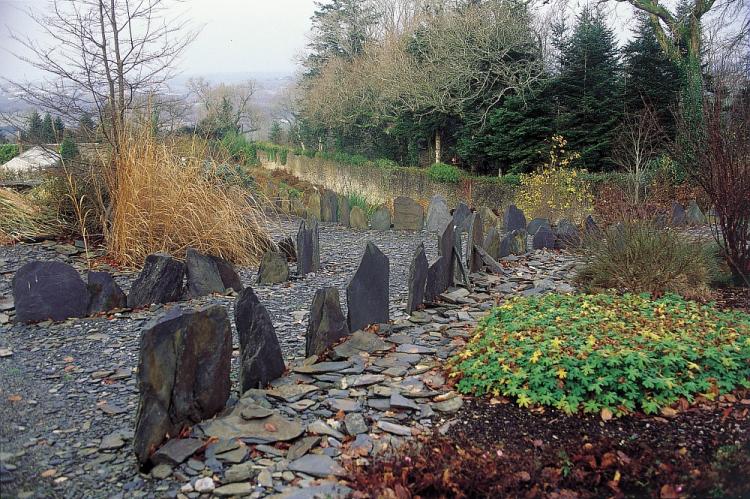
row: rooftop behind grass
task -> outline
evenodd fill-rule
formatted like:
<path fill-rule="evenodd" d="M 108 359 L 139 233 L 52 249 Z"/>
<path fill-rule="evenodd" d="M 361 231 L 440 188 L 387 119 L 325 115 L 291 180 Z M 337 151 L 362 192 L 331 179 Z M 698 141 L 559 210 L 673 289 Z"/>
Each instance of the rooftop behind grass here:
<path fill-rule="evenodd" d="M 712 304 L 702 305 L 670 293 L 653 301 L 649 294 L 597 295 L 563 295 L 549 294 L 542 297 L 519 298 L 506 302 L 481 321 L 472 339 L 449 363 L 451 376 L 458 379 L 457 390 L 466 393 L 509 397 L 522 406 L 550 405 L 566 412 L 602 412 L 602 416 L 639 411 L 654 413 L 683 399 L 691 404 L 700 397 L 710 399 L 738 388 L 750 388 L 750 315 L 735 311 L 719 311 Z"/>

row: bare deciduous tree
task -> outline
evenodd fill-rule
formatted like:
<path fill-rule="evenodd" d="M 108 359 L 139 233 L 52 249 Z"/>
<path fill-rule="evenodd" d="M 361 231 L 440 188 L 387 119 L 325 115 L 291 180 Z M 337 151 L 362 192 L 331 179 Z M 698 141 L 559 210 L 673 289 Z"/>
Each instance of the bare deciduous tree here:
<path fill-rule="evenodd" d="M 188 87 L 196 97 L 201 106 L 201 113 L 198 121 L 210 129 L 227 128 L 242 134 L 257 131 L 259 118 L 252 99 L 256 89 L 255 82 L 250 80 L 237 84 L 212 84 L 203 78 L 189 79 Z"/>
<path fill-rule="evenodd" d="M 116 149 L 128 113 L 140 96 L 157 93 L 174 74 L 174 64 L 196 34 L 182 18 L 165 18 L 167 0 L 49 0 L 47 8 L 43 12 L 29 9 L 28 15 L 45 35 L 41 40 L 12 31 L 11 36 L 26 52 L 18 51 L 16 56 L 48 75 L 48 79 L 40 83 L 28 81 L 7 81 L 30 104 L 52 110 L 75 121 L 85 112 L 97 111 L 107 139 Z"/>

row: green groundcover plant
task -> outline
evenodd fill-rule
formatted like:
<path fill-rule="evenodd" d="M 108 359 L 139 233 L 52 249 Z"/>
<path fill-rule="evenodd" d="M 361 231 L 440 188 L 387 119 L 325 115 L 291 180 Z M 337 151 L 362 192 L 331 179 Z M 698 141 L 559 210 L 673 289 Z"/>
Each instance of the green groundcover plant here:
<path fill-rule="evenodd" d="M 750 315 L 736 311 L 719 311 L 712 304 L 702 305 L 669 293 L 655 300 L 648 294 L 612 295 L 608 294 L 568 295 L 549 294 L 541 297 L 515 298 L 496 308 L 481 321 L 472 339 L 449 363 L 451 376 L 458 379 L 457 388 L 462 393 L 510 397 L 523 407 L 538 405 L 553 406 L 566 412 L 605 412 L 618 415 L 640 410 L 648 414 L 655 413 L 681 399 L 693 403 L 698 395 L 712 400 L 719 394 L 750 387 Z"/>

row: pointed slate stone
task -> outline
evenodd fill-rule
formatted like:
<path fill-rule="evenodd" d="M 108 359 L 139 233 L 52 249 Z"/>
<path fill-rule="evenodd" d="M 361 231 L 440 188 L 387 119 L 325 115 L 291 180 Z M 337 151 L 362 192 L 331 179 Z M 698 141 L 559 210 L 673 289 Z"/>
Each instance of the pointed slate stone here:
<path fill-rule="evenodd" d="M 332 191 L 327 189 L 323 191 L 321 198 L 321 221 L 326 222 L 338 222 L 338 196 Z"/>
<path fill-rule="evenodd" d="M 303 276 L 309 273 L 318 271 L 320 267 L 319 238 L 319 229 L 317 221 L 307 222 L 304 219 L 300 224 L 297 235 L 297 274 Z"/>
<path fill-rule="evenodd" d="M 458 228 L 462 230 L 466 230 L 466 226 L 467 218 L 471 215 L 471 211 L 468 206 L 464 202 L 460 202 L 455 209 L 453 213 L 453 224 Z"/>
<path fill-rule="evenodd" d="M 90 271 L 88 274 L 88 290 L 89 294 L 88 313 L 89 315 L 127 307 L 127 298 L 125 294 L 116 282 L 111 274 L 107 272 L 98 272 Z"/>
<path fill-rule="evenodd" d="M 686 223 L 692 226 L 704 225 L 706 218 L 694 198 L 689 204 L 686 213 Z"/>
<path fill-rule="evenodd" d="M 482 245 L 484 241 L 483 232 L 483 227 L 481 217 L 478 213 L 473 213 L 469 218 L 467 249 L 466 254 L 466 267 L 470 273 L 476 272 L 481 269 L 482 264 L 480 256 L 475 252 L 474 247 Z"/>
<path fill-rule="evenodd" d="M 328 287 L 316 291 L 312 301 L 306 337 L 306 357 L 320 354 L 337 341 L 349 334 L 345 318 L 341 310 L 338 288 Z"/>
<path fill-rule="evenodd" d="M 185 428 L 212 417 L 224 408 L 231 386 L 230 376 L 232 349 L 231 327 L 225 307 L 218 305 L 189 310 L 177 307 L 149 323 L 141 334 L 138 372 L 140 397 L 133 446 L 140 463 L 146 463 L 151 452 L 162 442 L 166 435 L 177 435 Z"/>
<path fill-rule="evenodd" d="M 551 226 L 549 220 L 545 218 L 534 218 L 528 225 L 526 229 L 527 233 L 533 236 L 541 227 L 545 227 L 551 230 Z"/>
<path fill-rule="evenodd" d="M 317 221 L 321 220 L 321 196 L 316 192 L 312 191 L 307 193 L 305 197 L 306 213 L 307 219 L 310 221 Z"/>
<path fill-rule="evenodd" d="M 410 314 L 420 306 L 424 300 L 424 294 L 428 270 L 428 264 L 424 248 L 424 244 L 422 242 L 416 249 L 410 265 L 407 286 L 408 297 L 407 297 L 406 312 Z"/>
<path fill-rule="evenodd" d="M 442 230 L 451 219 L 451 215 L 444 197 L 440 195 L 434 195 L 431 199 L 428 209 L 427 216 L 426 227 L 428 231 L 437 232 Z"/>
<path fill-rule="evenodd" d="M 420 231 L 424 223 L 424 211 L 421 205 L 412 199 L 404 196 L 400 196 L 394 199 L 393 204 L 394 209 L 393 224 L 395 230 L 401 230 Z"/>
<path fill-rule="evenodd" d="M 273 324 L 266 309 L 260 302 L 252 288 L 248 287 L 239 293 L 235 306 L 234 315 L 240 346 L 240 376 L 241 392 L 254 388 L 261 388 L 284 373 L 285 367 L 282 354 Z"/>
<path fill-rule="evenodd" d="M 483 231 L 484 234 L 488 234 L 491 229 L 497 227 L 498 223 L 498 217 L 491 209 L 486 206 L 480 206 L 477 212 L 479 214 L 482 221 Z"/>
<path fill-rule="evenodd" d="M 186 254 L 187 289 L 190 297 L 198 297 L 208 295 L 215 293 L 223 293 L 226 288 L 223 282 L 217 265 L 214 259 L 208 256 L 203 254 L 192 248 L 188 248 Z"/>
<path fill-rule="evenodd" d="M 389 322 L 389 260 L 372 242 L 368 241 L 360 263 L 346 290 L 348 310 L 347 321 L 349 331 L 355 331 L 364 328 L 370 324 Z"/>
<path fill-rule="evenodd" d="M 382 206 L 373 213 L 370 223 L 372 230 L 389 230 L 391 227 L 391 217 L 390 212 L 387 207 Z"/>
<path fill-rule="evenodd" d="M 232 263 L 220 257 L 212 255 L 209 255 L 216 265 L 222 282 L 225 289 L 232 289 L 237 292 L 241 291 L 244 287 L 241 280 Z"/>
<path fill-rule="evenodd" d="M 577 226 L 568 220 L 562 218 L 558 223 L 555 233 L 556 239 L 556 248 L 565 248 L 580 246 L 581 238 L 580 233 Z"/>
<path fill-rule="evenodd" d="M 358 206 L 354 206 L 351 208 L 349 220 L 351 228 L 357 230 L 368 230 L 368 225 L 367 218 L 365 212 Z"/>
<path fill-rule="evenodd" d="M 501 258 L 509 255 L 522 255 L 526 253 L 527 249 L 527 235 L 526 231 L 522 229 L 518 229 L 513 231 L 505 236 L 501 241 L 499 255 Z"/>
<path fill-rule="evenodd" d="M 450 257 L 440 256 L 429 265 L 426 279 L 424 300 L 430 302 L 434 302 L 436 298 L 450 286 L 452 279 L 452 274 L 447 263 Z"/>
<path fill-rule="evenodd" d="M 341 225 L 345 227 L 350 227 L 350 211 L 349 198 L 343 194 L 338 197 L 338 220 Z"/>
<path fill-rule="evenodd" d="M 131 287 L 128 297 L 128 307 L 133 308 L 141 307 L 155 303 L 165 303 L 179 301 L 183 294 L 183 282 L 185 274 L 185 265 L 166 254 L 157 253 L 148 256 L 141 272 Z"/>
<path fill-rule="evenodd" d="M 286 256 L 280 252 L 274 251 L 267 251 L 261 260 L 258 271 L 257 283 L 262 284 L 273 284 L 285 282 L 289 279 L 289 269 Z"/>
<path fill-rule="evenodd" d="M 89 298 L 89 293 L 86 285 L 76 270 L 71 266 L 62 262 L 48 261 L 32 261 L 22 266 L 13 276 L 12 287 L 15 304 L 16 318 L 17 322 L 37 322 L 49 319 L 56 321 L 60 321 L 73 317 L 84 317 L 87 313 Z"/>
<path fill-rule="evenodd" d="M 673 202 L 671 216 L 671 225 L 676 226 L 684 225 L 687 219 L 685 210 L 681 204 L 677 202 Z"/>
<path fill-rule="evenodd" d="M 457 231 L 455 228 L 455 220 L 451 219 L 443 228 L 438 237 L 438 254 L 446 257 L 442 265 L 443 265 L 448 274 L 447 280 L 451 284 L 454 271 L 454 255 Z"/>
<path fill-rule="evenodd" d="M 553 232 L 545 227 L 541 227 L 536 233 L 533 238 L 532 244 L 534 250 L 545 249 L 551 249 L 555 248 L 555 236 Z"/>
<path fill-rule="evenodd" d="M 520 229 L 526 230 L 527 224 L 525 216 L 522 210 L 518 209 L 514 204 L 510 204 L 504 213 L 503 222 L 504 227 L 507 232 Z"/>
<path fill-rule="evenodd" d="M 498 232 L 496 227 L 491 227 L 488 232 L 483 243 L 483 248 L 487 253 L 490 256 L 494 259 L 500 258 L 500 248 L 501 240 Z"/>

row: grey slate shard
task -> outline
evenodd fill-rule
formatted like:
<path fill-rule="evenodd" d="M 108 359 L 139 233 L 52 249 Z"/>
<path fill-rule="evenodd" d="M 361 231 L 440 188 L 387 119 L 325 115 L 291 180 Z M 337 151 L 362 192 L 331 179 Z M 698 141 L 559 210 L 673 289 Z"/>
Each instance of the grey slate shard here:
<path fill-rule="evenodd" d="M 350 227 L 350 212 L 351 210 L 348 197 L 344 195 L 338 195 L 338 220 L 340 224 L 345 227 Z"/>
<path fill-rule="evenodd" d="M 476 272 L 481 269 L 482 264 L 481 257 L 475 252 L 474 247 L 482 245 L 484 241 L 483 232 L 483 226 L 480 214 L 476 212 L 469 217 L 467 248 L 466 257 L 466 265 L 469 273 Z"/>
<path fill-rule="evenodd" d="M 700 208 L 697 204 L 696 200 L 692 199 L 690 202 L 686 211 L 686 223 L 692 226 L 696 226 L 704 224 L 706 222 L 706 218 L 704 214 Z"/>
<path fill-rule="evenodd" d="M 231 289 L 237 292 L 241 291 L 244 287 L 240 277 L 231 262 L 220 257 L 212 255 L 208 255 L 216 264 L 224 289 Z"/>
<path fill-rule="evenodd" d="M 428 208 L 426 226 L 427 230 L 433 232 L 441 231 L 446 224 L 452 219 L 445 198 L 439 194 L 432 197 Z"/>
<path fill-rule="evenodd" d="M 498 231 L 496 227 L 491 227 L 488 232 L 482 245 L 487 254 L 494 259 L 500 258 L 500 248 L 501 240 Z"/>
<path fill-rule="evenodd" d="M 370 221 L 370 225 L 373 230 L 389 230 L 391 227 L 391 215 L 389 209 L 385 206 L 381 206 L 374 212 L 372 216 Z"/>
<path fill-rule="evenodd" d="M 555 237 L 554 233 L 550 230 L 544 227 L 541 227 L 534 236 L 532 241 L 533 249 L 537 250 L 542 249 L 554 249 L 556 244 Z"/>
<path fill-rule="evenodd" d="M 133 308 L 141 307 L 155 303 L 167 303 L 181 300 L 183 293 L 183 284 L 185 273 L 185 264 L 176 260 L 169 255 L 160 253 L 148 255 L 141 272 L 132 285 L 128 295 L 128 307 Z"/>
<path fill-rule="evenodd" d="M 455 227 L 459 229 L 459 231 L 466 231 L 468 228 L 468 218 L 471 214 L 471 211 L 467 205 L 463 202 L 459 202 L 453 213 L 453 223 Z"/>
<path fill-rule="evenodd" d="M 15 305 L 16 321 L 24 323 L 41 321 L 49 319 L 59 321 L 74 317 L 83 317 L 87 315 L 89 296 L 87 287 L 76 270 L 71 266 L 62 262 L 50 261 L 32 261 L 22 266 L 15 274 L 12 281 L 12 287 Z"/>
<path fill-rule="evenodd" d="M 127 298 L 125 294 L 116 282 L 111 274 L 107 272 L 101 272 L 89 271 L 87 288 L 89 293 L 88 312 L 89 315 L 121 308 L 127 307 Z"/>
<path fill-rule="evenodd" d="M 527 232 L 523 229 L 517 229 L 507 234 L 501 241 L 500 244 L 499 257 L 505 257 L 511 255 L 524 255 L 527 251 Z M 539 230 L 547 230 L 545 227 Z"/>
<path fill-rule="evenodd" d="M 321 222 L 338 222 L 338 197 L 332 190 L 325 189 L 321 196 Z"/>
<path fill-rule="evenodd" d="M 309 221 L 302 220 L 297 235 L 297 273 L 302 276 L 320 269 L 319 234 L 319 227 L 317 221 Z"/>
<path fill-rule="evenodd" d="M 503 225 L 506 231 L 509 232 L 520 229 L 526 230 L 527 224 L 525 216 L 522 210 L 518 209 L 514 204 L 510 204 L 504 213 L 503 220 Z"/>
<path fill-rule="evenodd" d="M 673 202 L 672 206 L 671 219 L 671 225 L 678 226 L 686 224 L 687 218 L 685 210 L 681 204 L 677 202 Z"/>
<path fill-rule="evenodd" d="M 549 220 L 545 218 L 535 218 L 530 221 L 526 229 L 527 233 L 533 236 L 538 231 L 540 227 L 544 226 L 548 229 L 551 229 L 551 226 Z"/>
<path fill-rule="evenodd" d="M 147 324 L 141 335 L 138 367 L 139 401 L 133 445 L 134 451 L 140 463 L 145 464 L 154 448 L 162 442 L 166 435 L 176 436 L 184 429 L 212 417 L 223 409 L 229 396 L 231 385 L 230 375 L 232 351 L 232 339 L 231 326 L 225 308 L 219 304 L 192 310 L 176 307 Z"/>
<path fill-rule="evenodd" d="M 242 393 L 251 388 L 262 388 L 271 381 L 281 376 L 285 370 L 285 366 L 282 354 L 272 321 L 267 310 L 260 302 L 252 287 L 247 287 L 239 294 L 235 304 L 234 316 L 240 344 L 240 384 Z"/>
<path fill-rule="evenodd" d="M 347 321 L 349 331 L 354 331 L 365 328 L 370 324 L 385 323 L 389 322 L 389 260 L 372 242 L 368 241 L 360 263 L 354 275 L 346 288 L 346 293 L 348 310 Z"/>
<path fill-rule="evenodd" d="M 414 311 L 423 303 L 428 270 L 428 264 L 423 243 L 420 243 L 415 250 L 410 266 L 407 284 L 407 297 L 406 312 L 410 314 Z"/>
<path fill-rule="evenodd" d="M 412 199 L 404 196 L 399 196 L 394 199 L 393 204 L 394 211 L 393 218 L 393 225 L 395 230 L 406 230 L 417 231 L 421 230 L 424 224 L 424 211 L 421 205 Z"/>
<path fill-rule="evenodd" d="M 424 301 L 429 302 L 434 302 L 437 297 L 449 288 L 452 282 L 452 271 L 449 270 L 449 259 L 453 258 L 441 255 L 428 266 L 425 288 Z"/>
<path fill-rule="evenodd" d="M 286 256 L 278 251 L 268 250 L 263 256 L 259 265 L 257 281 L 260 284 L 275 284 L 285 282 L 289 279 L 289 269 Z"/>
<path fill-rule="evenodd" d="M 317 290 L 312 301 L 308 325 L 306 333 L 306 347 L 305 352 L 307 357 L 323 353 L 327 348 L 340 339 L 348 335 L 349 331 L 347 328 L 346 319 L 342 313 L 338 289 L 334 287 L 328 287 Z"/>
<path fill-rule="evenodd" d="M 561 219 L 558 224 L 555 231 L 556 241 L 556 248 L 567 248 L 579 246 L 581 242 L 581 236 L 578 227 L 567 219 Z"/>
<path fill-rule="evenodd" d="M 192 248 L 188 248 L 186 252 L 186 262 L 187 288 L 189 296 L 194 298 L 215 293 L 223 293 L 226 288 L 223 282 L 217 265 L 215 260 L 209 256 L 203 254 Z"/>
<path fill-rule="evenodd" d="M 501 265 L 493 258 L 481 247 L 475 246 L 475 250 L 477 254 L 480 258 L 484 266 L 488 268 L 490 272 L 498 274 L 505 274 L 505 272 Z"/>

